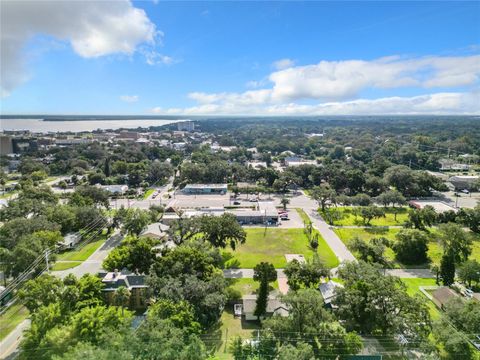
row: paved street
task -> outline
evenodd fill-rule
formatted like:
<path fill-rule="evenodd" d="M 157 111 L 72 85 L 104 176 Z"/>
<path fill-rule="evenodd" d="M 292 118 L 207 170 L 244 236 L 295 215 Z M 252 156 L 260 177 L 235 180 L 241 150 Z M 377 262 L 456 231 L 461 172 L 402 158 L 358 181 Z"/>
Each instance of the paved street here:
<path fill-rule="evenodd" d="M 435 278 L 434 273 L 433 275 L 430 269 L 388 269 L 387 271 L 386 269 L 386 274 L 399 277 L 402 278 Z"/>
<path fill-rule="evenodd" d="M 14 359 L 18 354 L 18 346 L 22 337 L 23 331 L 27 329 L 30 325 L 30 321 L 31 320 L 27 319 L 22 322 L 0 342 L 0 355 L 1 359 Z"/>

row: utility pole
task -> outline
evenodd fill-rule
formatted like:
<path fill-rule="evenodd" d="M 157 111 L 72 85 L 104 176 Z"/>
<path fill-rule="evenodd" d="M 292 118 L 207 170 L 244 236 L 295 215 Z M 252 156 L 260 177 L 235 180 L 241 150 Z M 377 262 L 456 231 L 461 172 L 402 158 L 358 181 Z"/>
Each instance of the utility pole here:
<path fill-rule="evenodd" d="M 47 248 L 45 251 L 46 270 L 48 274 L 50 272 L 49 269 L 49 261 L 48 259 L 49 251 Z"/>

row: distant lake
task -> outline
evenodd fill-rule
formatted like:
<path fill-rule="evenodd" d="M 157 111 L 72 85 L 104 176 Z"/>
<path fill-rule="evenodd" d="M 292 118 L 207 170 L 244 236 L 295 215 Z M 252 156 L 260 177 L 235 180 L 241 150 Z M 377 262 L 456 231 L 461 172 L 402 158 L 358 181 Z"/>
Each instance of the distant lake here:
<path fill-rule="evenodd" d="M 110 129 L 113 130 L 121 128 L 131 129 L 140 127 L 147 128 L 151 126 L 160 126 L 178 122 L 183 120 L 173 119 L 116 119 L 80 120 L 67 120 L 63 121 L 59 120 L 51 121 L 43 121 L 43 119 L 35 119 L 17 118 L 13 119 L 3 118 L 0 121 L 0 130 L 28 130 L 32 132 L 44 133 L 53 132 L 80 132 L 91 131 L 99 129 L 106 130 Z"/>

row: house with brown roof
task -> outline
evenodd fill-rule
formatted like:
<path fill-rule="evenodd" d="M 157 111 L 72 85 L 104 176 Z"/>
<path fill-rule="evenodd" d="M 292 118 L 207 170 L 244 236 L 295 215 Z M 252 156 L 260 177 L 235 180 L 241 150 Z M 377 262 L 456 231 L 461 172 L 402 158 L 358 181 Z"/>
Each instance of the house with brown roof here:
<path fill-rule="evenodd" d="M 432 300 L 437 306 L 443 310 L 445 306 L 450 300 L 459 296 L 457 293 L 448 287 L 441 287 L 433 291 L 432 296 Z"/>

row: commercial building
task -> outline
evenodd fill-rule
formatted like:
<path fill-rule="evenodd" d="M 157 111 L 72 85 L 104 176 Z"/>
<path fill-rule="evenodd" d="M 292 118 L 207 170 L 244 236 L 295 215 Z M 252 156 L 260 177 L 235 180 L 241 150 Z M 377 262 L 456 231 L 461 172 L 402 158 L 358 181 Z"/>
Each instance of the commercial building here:
<path fill-rule="evenodd" d="M 178 131 L 182 131 L 193 132 L 195 129 L 195 123 L 192 121 L 183 121 L 178 123 L 177 122 L 177 127 Z"/>
<path fill-rule="evenodd" d="M 12 137 L 10 136 L 4 135 L 0 135 L 0 155 L 4 155 L 8 154 L 13 153 L 13 146 Z"/>
<path fill-rule="evenodd" d="M 477 190 L 479 186 L 479 176 L 478 176 L 457 175 L 459 176 L 453 176 L 448 179 L 449 182 L 454 186 L 456 190 Z"/>
<path fill-rule="evenodd" d="M 445 171 L 468 171 L 471 167 L 467 164 L 458 163 L 457 161 L 450 159 L 440 159 L 439 162 L 440 166 L 440 170 Z"/>
<path fill-rule="evenodd" d="M 409 205 L 417 209 L 422 209 L 426 207 L 427 206 L 432 206 L 437 213 L 443 213 L 448 211 L 452 211 L 456 212 L 459 211 L 455 208 L 445 203 L 446 202 L 431 200 L 411 200 L 413 201 L 409 201 Z"/>
<path fill-rule="evenodd" d="M 232 213 L 236 218 L 238 222 L 242 225 L 254 225 L 258 224 L 273 225 L 277 225 L 279 221 L 279 215 L 277 210 L 273 203 L 274 202 L 258 202 L 258 209 L 255 210 L 251 209 L 243 209 L 227 210 L 226 212 Z"/>
<path fill-rule="evenodd" d="M 227 184 L 187 184 L 182 190 L 183 193 L 186 194 L 202 195 L 203 194 L 218 194 L 223 195 L 227 193 Z"/>
<path fill-rule="evenodd" d="M 100 185 L 101 188 L 105 190 L 111 194 L 124 194 L 130 188 L 126 185 Z"/>

